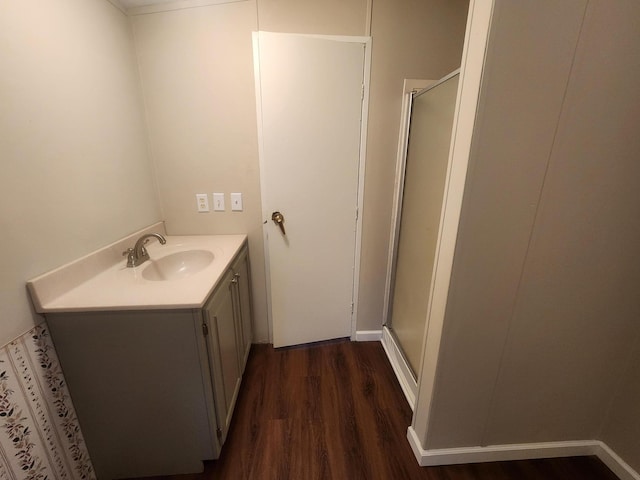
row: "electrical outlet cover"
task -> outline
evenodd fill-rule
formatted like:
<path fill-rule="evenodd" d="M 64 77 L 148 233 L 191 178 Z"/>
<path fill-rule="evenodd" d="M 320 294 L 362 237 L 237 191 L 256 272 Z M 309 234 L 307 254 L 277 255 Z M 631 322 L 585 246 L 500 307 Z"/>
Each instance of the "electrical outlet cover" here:
<path fill-rule="evenodd" d="M 200 212 L 208 212 L 210 211 L 209 206 L 208 195 L 206 194 L 196 194 L 197 206 L 197 211 Z"/>

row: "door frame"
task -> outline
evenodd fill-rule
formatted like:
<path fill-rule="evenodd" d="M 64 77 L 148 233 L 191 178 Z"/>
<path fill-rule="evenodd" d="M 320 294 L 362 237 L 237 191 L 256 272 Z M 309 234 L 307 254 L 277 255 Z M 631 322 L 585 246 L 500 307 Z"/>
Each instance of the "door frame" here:
<path fill-rule="evenodd" d="M 356 339 L 361 258 L 362 220 L 362 209 L 364 198 L 364 180 L 366 156 L 371 67 L 371 36 L 344 36 L 312 34 L 280 33 L 277 35 L 315 38 L 350 43 L 359 43 L 363 45 L 364 51 L 363 85 L 362 94 L 359 159 L 357 187 L 357 192 L 355 244 L 353 271 L 352 309 L 351 318 L 351 341 Z M 261 32 L 273 34 L 276 32 L 257 31 L 252 33 L 255 90 L 256 98 L 256 109 L 258 148 L 263 226 L 262 230 L 265 268 L 269 341 L 273 344 L 273 325 L 271 295 L 270 264 L 267 231 L 265 227 L 270 217 L 266 209 L 266 188 L 264 178 L 264 140 L 262 128 L 262 95 L 260 83 L 259 36 Z"/>
<path fill-rule="evenodd" d="M 436 250 L 436 264 L 433 274 L 427 316 L 427 326 L 425 330 L 420 371 L 418 375 L 418 391 L 411 425 L 407 432 L 407 437 L 417 460 L 421 466 L 439 464 L 437 458 L 424 449 L 431 421 L 431 412 L 435 390 L 439 356 L 455 250 L 462 208 L 462 204 L 469 162 L 473 146 L 472 142 L 477 112 L 481 108 L 480 93 L 483 80 L 483 71 L 494 7 L 494 0 L 470 0 L 462 58 L 449 157 L 449 164 L 439 231 L 439 238 Z"/>
<path fill-rule="evenodd" d="M 414 372 L 410 366 L 396 336 L 392 332 L 392 321 L 393 299 L 396 275 L 403 201 L 410 126 L 414 99 L 447 81 L 460 73 L 460 69 L 456 69 L 438 80 L 405 79 L 403 87 L 403 99 L 398 144 L 391 225 L 389 243 L 383 310 L 382 343 L 410 407 L 414 410 L 418 387 L 418 371 Z"/>
<path fill-rule="evenodd" d="M 398 249 L 398 242 L 404 187 L 410 120 L 414 94 L 432 86 L 437 82 L 436 80 L 404 79 L 403 89 L 402 106 L 396 163 L 390 236 L 383 308 L 384 316 L 383 326 L 386 326 L 390 319 L 391 313 L 393 287 L 395 278 L 395 271 Z"/>
<path fill-rule="evenodd" d="M 391 316 L 393 292 L 394 288 L 398 250 L 398 243 L 404 187 L 410 120 L 414 94 L 434 84 L 436 80 L 404 79 L 397 153 L 392 212 L 383 308 L 382 343 L 386 353 L 410 408 L 414 410 L 418 387 L 416 379 L 394 335 L 392 335 L 388 325 Z"/>

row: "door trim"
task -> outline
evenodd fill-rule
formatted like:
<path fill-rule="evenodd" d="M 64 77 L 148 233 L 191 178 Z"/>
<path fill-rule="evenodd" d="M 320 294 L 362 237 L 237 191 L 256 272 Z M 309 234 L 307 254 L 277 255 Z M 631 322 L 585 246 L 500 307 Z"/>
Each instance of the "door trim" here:
<path fill-rule="evenodd" d="M 366 155 L 371 67 L 371 36 L 347 36 L 283 33 L 277 35 L 283 35 L 301 37 L 309 37 L 351 43 L 359 43 L 363 45 L 364 53 L 363 82 L 361 113 L 360 142 L 357 187 L 355 230 L 355 247 L 354 251 L 352 300 L 353 306 L 351 317 L 351 340 L 356 340 L 356 334 L 358 311 L 359 285 L 361 264 L 362 214 L 362 209 L 364 197 L 364 182 Z M 271 297 L 270 266 L 267 231 L 264 225 L 268 223 L 270 213 L 265 210 L 266 202 L 266 190 L 263 172 L 265 171 L 264 158 L 264 141 L 262 127 L 262 99 L 260 81 L 259 46 L 259 35 L 262 31 L 252 32 L 256 110 L 258 147 L 263 225 L 262 231 L 263 237 L 267 302 L 267 311 L 269 338 L 269 342 L 273 344 L 273 326 Z"/>
<path fill-rule="evenodd" d="M 396 162 L 396 172 L 395 177 L 391 224 L 389 247 L 388 251 L 387 270 L 385 284 L 383 310 L 384 314 L 383 325 L 388 325 L 391 317 L 391 310 L 395 277 L 395 269 L 398 251 L 398 242 L 403 195 L 410 119 L 413 98 L 413 94 L 426 88 L 436 81 L 432 80 L 404 79 L 402 105 Z"/>
<path fill-rule="evenodd" d="M 418 374 L 418 393 L 411 428 L 419 442 L 426 442 L 431 419 L 430 417 L 435 388 L 439 354 L 450 283 L 468 165 L 472 147 L 472 141 L 476 115 L 478 109 L 483 75 L 483 69 L 493 12 L 494 0 L 471 0 L 470 4 L 461 64 L 460 75 L 449 157 L 449 163 L 439 230 L 439 238 L 436 248 L 436 260 L 429 297 L 429 307 L 422 351 L 422 359 Z"/>

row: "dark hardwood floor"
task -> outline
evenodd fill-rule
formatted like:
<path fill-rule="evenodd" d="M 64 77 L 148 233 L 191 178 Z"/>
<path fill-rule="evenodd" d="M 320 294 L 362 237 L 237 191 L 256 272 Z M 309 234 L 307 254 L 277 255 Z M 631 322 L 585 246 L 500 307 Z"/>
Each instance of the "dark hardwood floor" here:
<path fill-rule="evenodd" d="M 411 412 L 379 342 L 353 343 L 346 341 L 336 341 L 309 346 L 276 350 L 266 345 L 254 345 L 249 360 L 230 433 L 220 459 L 206 464 L 205 472 L 201 474 L 157 478 L 177 480 L 287 480 L 403 480 L 408 479 L 449 480 L 539 480 L 617 480 L 616 476 L 595 457 L 583 457 L 432 467 L 419 467 L 406 439 L 406 431 L 411 422 Z"/>

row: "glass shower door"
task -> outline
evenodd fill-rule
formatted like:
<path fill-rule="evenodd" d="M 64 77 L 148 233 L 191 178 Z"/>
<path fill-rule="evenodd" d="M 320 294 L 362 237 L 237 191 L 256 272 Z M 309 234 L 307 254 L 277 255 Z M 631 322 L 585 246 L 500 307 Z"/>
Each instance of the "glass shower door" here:
<path fill-rule="evenodd" d="M 390 321 L 387 326 L 398 343 L 416 379 L 419 368 L 425 331 L 432 276 L 442 208 L 459 75 L 455 73 L 446 77 L 441 81 L 415 94 L 412 103 L 399 230 L 395 263 L 395 272 L 392 296 Z"/>

